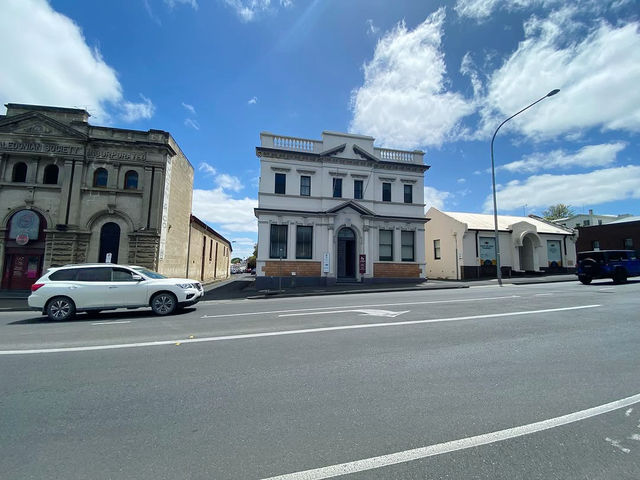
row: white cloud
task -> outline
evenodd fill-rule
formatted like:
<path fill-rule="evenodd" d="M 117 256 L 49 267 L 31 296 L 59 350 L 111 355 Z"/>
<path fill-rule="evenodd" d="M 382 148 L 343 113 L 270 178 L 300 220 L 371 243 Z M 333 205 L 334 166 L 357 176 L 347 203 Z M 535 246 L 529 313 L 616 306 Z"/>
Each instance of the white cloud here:
<path fill-rule="evenodd" d="M 247 103 L 250 105 L 256 104 L 258 100 L 256 96 L 255 96 L 251 98 Z"/>
<path fill-rule="evenodd" d="M 465 178 L 458 178 L 457 181 L 457 183 L 462 184 L 463 184 L 467 181 L 466 180 Z"/>
<path fill-rule="evenodd" d="M 366 20 L 367 30 L 367 34 L 370 35 L 376 35 L 379 31 L 379 27 L 375 26 L 372 19 L 368 19 Z"/>
<path fill-rule="evenodd" d="M 126 122 L 132 122 L 141 119 L 148 119 L 152 117 L 156 108 L 150 100 L 140 93 L 143 102 L 137 103 L 126 101 L 122 104 L 122 108 L 123 112 L 121 116 Z"/>
<path fill-rule="evenodd" d="M 271 4 L 271 0 L 224 0 L 225 3 L 233 9 L 243 22 L 249 22 L 255 20 L 258 15 L 274 8 Z M 280 0 L 279 5 L 283 8 L 291 7 L 293 4 L 293 0 Z"/>
<path fill-rule="evenodd" d="M 552 175 L 548 174 L 530 177 L 524 181 L 515 180 L 500 188 L 497 194 L 498 209 L 506 211 L 519 208 L 525 203 L 531 208 L 548 206 L 559 203 L 578 205 L 583 204 L 591 205 L 640 197 L 640 166 L 628 165 L 628 166 L 597 170 L 585 174 L 565 175 Z M 487 196 L 483 207 L 485 212 L 492 211 L 492 196 Z"/>
<path fill-rule="evenodd" d="M 600 167 L 612 165 L 615 161 L 618 153 L 626 147 L 626 143 L 622 142 L 586 146 L 574 153 L 569 153 L 563 150 L 555 150 L 548 153 L 536 153 L 526 156 L 521 160 L 516 161 L 497 167 L 500 170 L 505 170 L 516 173 L 521 172 L 529 173 L 547 169 L 578 167 Z"/>
<path fill-rule="evenodd" d="M 247 258 L 253 254 L 254 246 L 257 242 L 257 240 L 253 238 L 243 237 L 232 237 L 228 237 L 232 243 L 232 248 L 233 252 L 232 257 Z"/>
<path fill-rule="evenodd" d="M 213 224 L 220 225 L 221 230 L 232 232 L 257 232 L 257 221 L 253 209 L 258 206 L 258 200 L 253 198 L 234 199 L 220 188 L 210 190 L 194 189 L 192 209 L 195 215 L 205 221 Z"/>
<path fill-rule="evenodd" d="M 639 22 L 614 27 L 601 20 L 578 40 L 572 41 L 566 36 L 566 32 L 579 32 L 587 27 L 572 19 L 575 9 L 564 8 L 543 19 L 532 17 L 525 25 L 525 37 L 516 50 L 491 77 L 487 88 L 488 94 L 482 112 L 483 122 L 477 138 L 488 138 L 500 121 L 518 111 L 554 88 L 561 88 L 559 94 L 542 102 L 531 110 L 511 120 L 505 127 L 518 130 L 530 138 L 539 139 L 565 134 L 572 135 L 587 128 L 640 132 L 640 62 L 640 41 Z"/>
<path fill-rule="evenodd" d="M 199 171 L 204 171 L 206 174 L 211 175 L 216 175 L 217 171 L 214 167 L 209 164 L 205 162 L 201 162 L 199 166 Z"/>
<path fill-rule="evenodd" d="M 237 177 L 226 174 L 221 174 L 216 177 L 215 181 L 219 187 L 225 190 L 229 190 L 238 191 L 242 190 L 244 187 L 240 180 Z"/>
<path fill-rule="evenodd" d="M 195 10 L 198 10 L 198 5 L 197 0 L 165 0 L 165 4 L 167 4 L 170 8 L 174 8 L 177 5 L 182 4 L 190 6 Z"/>
<path fill-rule="evenodd" d="M 424 186 L 424 192 L 425 212 L 433 206 L 441 211 L 444 207 L 444 201 L 452 195 L 448 192 L 440 191 L 432 187 Z"/>
<path fill-rule="evenodd" d="M 185 102 L 182 102 L 181 105 L 193 115 L 197 115 L 196 111 L 193 105 L 187 104 Z"/>
<path fill-rule="evenodd" d="M 198 122 L 190 118 L 186 118 L 184 122 L 185 126 L 191 127 L 192 128 L 196 130 L 200 130 L 200 127 Z"/>
<path fill-rule="evenodd" d="M 501 8 L 511 11 L 516 10 L 541 6 L 549 6 L 560 3 L 565 0 L 457 0 L 454 10 L 461 17 L 467 17 L 479 20 L 483 20 L 489 17 L 494 10 Z"/>
<path fill-rule="evenodd" d="M 92 123 L 104 124 L 110 121 L 112 114 L 131 121 L 153 115 L 153 106 L 150 100 L 143 98 L 142 104 L 125 101 L 116 71 L 106 63 L 97 49 L 88 46 L 80 28 L 69 18 L 53 10 L 46 0 L 3 0 L 0 18 L 0 63 L 0 103 L 22 103 L 84 108 L 92 114 Z"/>
<path fill-rule="evenodd" d="M 444 55 L 441 48 L 445 10 L 441 7 L 413 30 L 407 30 L 404 21 L 378 41 L 372 60 L 364 65 L 364 84 L 352 92 L 351 106 L 353 115 L 349 130 L 373 136 L 382 145 L 401 148 L 412 148 L 429 145 L 440 145 L 453 133 L 461 118 L 474 112 L 474 106 L 458 93 L 447 92 L 445 86 L 447 82 Z"/>

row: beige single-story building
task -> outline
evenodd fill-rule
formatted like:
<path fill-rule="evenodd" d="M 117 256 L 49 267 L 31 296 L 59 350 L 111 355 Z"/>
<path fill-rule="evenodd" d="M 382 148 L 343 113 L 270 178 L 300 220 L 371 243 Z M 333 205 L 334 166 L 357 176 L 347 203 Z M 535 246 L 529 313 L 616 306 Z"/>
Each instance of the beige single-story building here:
<path fill-rule="evenodd" d="M 232 243 L 201 220 L 191 214 L 189 244 L 189 262 L 186 277 L 199 280 L 204 283 L 225 279 L 230 276 L 230 261 L 232 249 Z"/>

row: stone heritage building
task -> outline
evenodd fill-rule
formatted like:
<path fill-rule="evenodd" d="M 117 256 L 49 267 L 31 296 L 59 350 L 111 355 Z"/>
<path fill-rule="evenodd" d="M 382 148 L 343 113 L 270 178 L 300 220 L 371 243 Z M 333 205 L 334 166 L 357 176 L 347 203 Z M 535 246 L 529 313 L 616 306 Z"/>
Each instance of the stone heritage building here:
<path fill-rule="evenodd" d="M 429 167 L 423 164 L 424 152 L 395 150 L 375 147 L 373 137 L 324 131 L 320 141 L 261 133 L 261 145 L 256 149 L 261 165 L 258 204 L 255 213 L 258 220 L 258 243 L 256 288 L 274 288 L 298 285 L 325 285 L 340 282 L 377 282 L 417 280 L 425 278 L 425 260 L 424 173 Z"/>
<path fill-rule="evenodd" d="M 6 104 L 6 115 L 0 117 L 0 269 L 3 289 L 28 289 L 47 267 L 72 263 L 107 262 L 142 265 L 170 276 L 184 277 L 187 273 L 194 169 L 170 134 L 160 130 L 141 131 L 89 125 L 87 112 L 82 109 L 14 104 Z"/>

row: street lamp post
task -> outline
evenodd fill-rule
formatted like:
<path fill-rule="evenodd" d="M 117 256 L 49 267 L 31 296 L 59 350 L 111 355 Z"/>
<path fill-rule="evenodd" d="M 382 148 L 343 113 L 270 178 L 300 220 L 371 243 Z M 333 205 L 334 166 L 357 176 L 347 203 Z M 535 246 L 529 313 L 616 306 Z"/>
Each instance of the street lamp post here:
<path fill-rule="evenodd" d="M 499 286 L 502 286 L 502 277 L 500 255 L 498 232 L 498 218 L 497 211 L 496 188 L 495 173 L 494 152 L 493 147 L 495 138 L 499 130 L 505 123 L 526 110 L 548 97 L 550 97 L 556 94 L 561 90 L 557 89 L 554 89 L 544 96 L 519 111 L 505 120 L 498 126 L 493 135 L 491 142 L 491 159 L 492 181 L 493 200 L 494 220 L 495 251 L 496 257 L 497 278 Z"/>

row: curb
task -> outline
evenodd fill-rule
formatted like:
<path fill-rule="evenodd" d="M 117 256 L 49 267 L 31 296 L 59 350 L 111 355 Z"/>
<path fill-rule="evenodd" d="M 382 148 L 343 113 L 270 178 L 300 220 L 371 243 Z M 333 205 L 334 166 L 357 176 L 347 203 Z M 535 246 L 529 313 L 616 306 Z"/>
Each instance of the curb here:
<path fill-rule="evenodd" d="M 356 294 L 375 293 L 410 291 L 446 290 L 447 289 L 460 289 L 469 288 L 469 285 L 439 285 L 426 288 L 425 287 L 395 288 L 388 288 L 346 291 L 346 290 L 324 292 L 288 293 L 281 293 L 275 292 L 244 297 L 247 299 L 256 299 L 275 298 L 273 297 L 282 298 L 292 297 L 315 296 L 340 295 Z"/>

